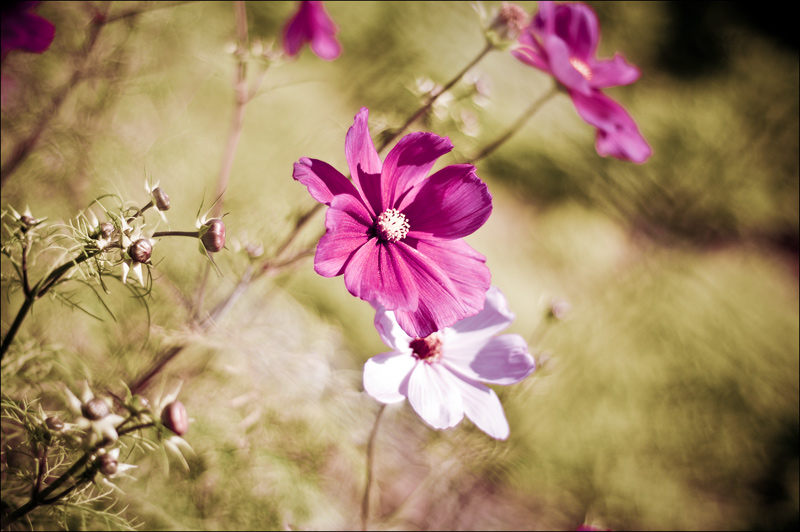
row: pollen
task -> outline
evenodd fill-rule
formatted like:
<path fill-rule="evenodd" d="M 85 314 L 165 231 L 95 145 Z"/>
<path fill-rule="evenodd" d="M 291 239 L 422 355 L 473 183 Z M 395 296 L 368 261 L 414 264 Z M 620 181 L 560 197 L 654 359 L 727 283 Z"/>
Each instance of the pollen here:
<path fill-rule="evenodd" d="M 409 344 L 413 351 L 413 356 L 419 360 L 422 360 L 429 364 L 436 362 L 441 358 L 442 348 L 442 337 L 439 332 L 435 332 L 424 338 L 414 338 Z"/>
<path fill-rule="evenodd" d="M 591 69 L 588 64 L 578 58 L 571 57 L 568 62 L 587 80 L 591 80 L 593 77 L 593 73 Z"/>
<path fill-rule="evenodd" d="M 382 240 L 390 242 L 396 242 L 403 239 L 407 234 L 410 227 L 406 216 L 392 208 L 385 211 L 379 216 L 374 227 L 376 235 Z"/>

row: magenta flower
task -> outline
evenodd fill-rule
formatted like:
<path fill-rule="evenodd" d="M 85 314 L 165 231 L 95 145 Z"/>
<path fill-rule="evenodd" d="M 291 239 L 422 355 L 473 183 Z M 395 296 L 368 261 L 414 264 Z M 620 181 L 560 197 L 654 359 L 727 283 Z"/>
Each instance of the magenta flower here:
<path fill-rule="evenodd" d="M 315 271 L 326 277 L 344 275 L 345 286 L 354 296 L 394 311 L 400 325 L 410 336 L 425 337 L 481 310 L 490 281 L 490 274 L 483 257 L 461 239 L 483 225 L 491 213 L 491 197 L 486 186 L 476 175 L 474 166 L 466 164 L 447 166 L 425 179 L 438 158 L 453 149 L 450 140 L 431 133 L 412 133 L 402 138 L 382 163 L 369 135 L 367 108 L 361 108 L 346 136 L 345 151 L 352 182 L 326 162 L 302 157 L 294 166 L 293 178 L 306 185 L 314 199 L 329 206 L 325 223 L 327 231 L 318 244 L 315 259 Z"/>
<path fill-rule="evenodd" d="M 642 136 L 633 120 L 624 108 L 603 94 L 602 89 L 630 84 L 639 79 L 640 73 L 636 67 L 627 63 L 623 56 L 617 54 L 610 60 L 596 58 L 600 34 L 597 16 L 590 7 L 579 3 L 569 3 L 556 5 L 552 2 L 540 1 L 537 15 L 518 39 L 519 46 L 511 52 L 518 59 L 527 64 L 551 74 L 567 90 L 581 118 L 597 129 L 596 149 L 601 156 L 610 156 L 643 164 L 652 153 L 651 148 Z"/>
<path fill-rule="evenodd" d="M 30 11 L 38 5 L 37 1 L 12 1 L 2 2 L 2 18 L 0 18 L 0 36 L 1 60 L 5 60 L 8 53 L 12 50 L 21 50 L 33 53 L 42 53 L 48 49 L 54 37 L 55 28 L 52 23 L 40 16 Z"/>
<path fill-rule="evenodd" d="M 376 314 L 375 324 L 382 339 L 393 351 L 374 356 L 365 363 L 363 379 L 365 391 L 380 402 L 393 403 L 408 398 L 410 404 L 426 423 L 437 429 L 454 427 L 466 416 L 479 428 L 494 438 L 505 439 L 509 436 L 509 426 L 496 393 L 482 383 L 509 385 L 521 381 L 534 371 L 535 364 L 524 339 L 517 334 L 494 335 L 508 327 L 514 318 L 502 293 L 494 286 L 487 291 L 485 308 L 476 315 L 461 320 L 452 327 L 432 334 L 425 338 L 411 338 L 400 329 L 393 313 L 381 308 Z"/>
<path fill-rule="evenodd" d="M 323 60 L 330 61 L 335 59 L 341 54 L 341 46 L 334 35 L 338 32 L 338 28 L 326 11 L 322 1 L 302 1 L 296 14 L 292 17 L 284 28 L 283 43 L 283 49 L 287 55 L 294 56 L 298 54 L 305 42 L 309 42 L 313 53 Z"/>

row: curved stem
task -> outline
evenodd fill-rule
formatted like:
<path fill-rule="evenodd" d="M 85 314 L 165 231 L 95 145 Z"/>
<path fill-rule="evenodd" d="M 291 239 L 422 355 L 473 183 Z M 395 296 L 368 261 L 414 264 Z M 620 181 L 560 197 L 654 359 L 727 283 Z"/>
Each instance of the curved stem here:
<path fill-rule="evenodd" d="M 540 97 L 502 134 L 494 141 L 485 147 L 477 154 L 465 162 L 471 165 L 492 153 L 521 129 L 530 118 L 548 101 L 559 92 L 558 86 L 554 86 L 552 89 Z"/>
<path fill-rule="evenodd" d="M 377 148 L 378 153 L 383 151 L 390 143 L 407 129 L 410 125 L 427 112 L 439 97 L 453 87 L 462 77 L 491 51 L 494 49 L 494 45 L 487 41 L 485 46 L 474 59 L 455 76 L 440 90 L 431 96 L 426 103 L 407 119 L 405 123 L 382 140 L 380 144 Z"/>
<path fill-rule="evenodd" d="M 365 531 L 368 529 L 370 503 L 370 493 L 373 480 L 374 448 L 379 422 L 386 407 L 386 404 L 382 404 L 378 412 L 369 439 L 367 449 L 367 461 L 366 482 L 362 504 L 362 530 Z"/>

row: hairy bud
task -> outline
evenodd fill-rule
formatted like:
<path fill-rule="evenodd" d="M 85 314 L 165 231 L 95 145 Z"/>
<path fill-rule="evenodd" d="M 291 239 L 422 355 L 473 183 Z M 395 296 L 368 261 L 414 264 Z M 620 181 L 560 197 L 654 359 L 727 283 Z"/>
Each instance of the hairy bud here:
<path fill-rule="evenodd" d="M 156 208 L 160 211 L 164 211 L 169 210 L 170 206 L 170 201 L 169 196 L 159 187 L 157 187 L 152 190 L 151 194 L 155 202 Z"/>
<path fill-rule="evenodd" d="M 216 218 L 204 223 L 208 228 L 201 237 L 201 240 L 206 250 L 215 253 L 223 249 L 225 242 L 226 231 L 224 223 L 221 219 Z"/>
<path fill-rule="evenodd" d="M 145 263 L 149 261 L 152 251 L 152 245 L 148 239 L 143 238 L 135 241 L 129 248 L 128 253 L 132 260 L 138 263 Z"/>
<path fill-rule="evenodd" d="M 181 436 L 188 431 L 188 415 L 185 406 L 179 401 L 174 401 L 164 407 L 161 416 L 161 420 L 164 426 L 179 436 Z"/>
<path fill-rule="evenodd" d="M 119 466 L 118 461 L 111 454 L 107 453 L 99 456 L 98 458 L 99 464 L 99 468 L 102 473 L 107 476 L 111 476 L 117 473 Z"/>
<path fill-rule="evenodd" d="M 107 404 L 102 398 L 94 397 L 81 406 L 81 411 L 83 416 L 90 420 L 95 421 L 99 420 L 107 416 L 110 412 Z"/>

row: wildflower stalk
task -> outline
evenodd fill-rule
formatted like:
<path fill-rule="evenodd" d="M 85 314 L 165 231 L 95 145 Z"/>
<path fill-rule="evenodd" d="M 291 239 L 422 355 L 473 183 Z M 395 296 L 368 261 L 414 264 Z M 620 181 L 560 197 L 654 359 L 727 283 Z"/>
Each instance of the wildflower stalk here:
<path fill-rule="evenodd" d="M 457 74 L 440 90 L 430 96 L 424 105 L 411 115 L 401 127 L 392 131 L 388 136 L 384 137 L 377 148 L 379 153 L 385 149 L 391 142 L 405 131 L 409 126 L 426 113 L 439 97 L 450 89 L 471 69 L 487 55 L 491 51 L 495 49 L 495 45 L 487 40 L 486 45 L 472 61 Z"/>
<path fill-rule="evenodd" d="M 559 88 L 557 84 L 553 88 L 533 102 L 533 103 L 507 130 L 496 139 L 471 158 L 464 162 L 469 164 L 473 164 L 479 160 L 483 159 L 493 152 L 508 140 L 521 129 L 534 114 L 548 101 L 559 92 Z"/>
<path fill-rule="evenodd" d="M 100 249 L 99 250 L 85 251 L 77 257 L 63 264 L 51 272 L 46 278 L 42 280 L 34 287 L 26 292 L 26 296 L 22 306 L 18 312 L 14 321 L 3 339 L 0 349 L 0 361 L 4 357 L 11 343 L 15 337 L 22 323 L 27 316 L 34 302 L 43 296 L 72 268 L 100 253 Z M 25 269 L 23 267 L 23 276 L 26 277 Z"/>
<path fill-rule="evenodd" d="M 370 496 L 373 479 L 374 453 L 374 447 L 379 423 L 386 406 L 384 403 L 379 409 L 369 439 L 367 449 L 367 461 L 365 489 L 362 504 L 362 531 L 368 530 L 370 503 Z"/>

